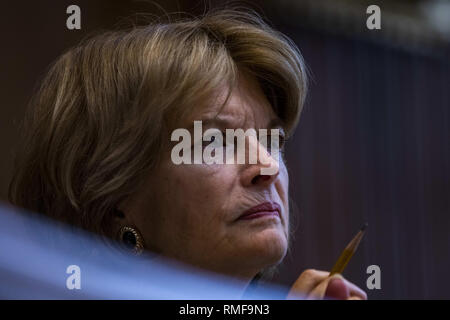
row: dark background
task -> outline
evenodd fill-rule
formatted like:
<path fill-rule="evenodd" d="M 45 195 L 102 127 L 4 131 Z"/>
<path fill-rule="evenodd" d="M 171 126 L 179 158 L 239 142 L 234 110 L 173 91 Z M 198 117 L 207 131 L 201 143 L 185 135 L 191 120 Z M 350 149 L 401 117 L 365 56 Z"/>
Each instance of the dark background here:
<path fill-rule="evenodd" d="M 448 274 L 450 267 L 450 163 L 449 45 L 450 35 L 449 23 L 429 15 L 431 4 L 442 4 L 447 1 L 370 1 L 359 0 L 325 1 L 282 0 L 276 1 L 248 1 L 243 4 L 260 12 L 272 25 L 292 38 L 300 48 L 312 75 L 309 95 L 296 133 L 289 143 L 287 155 L 291 182 L 291 196 L 299 208 L 296 218 L 296 235 L 290 253 L 272 281 L 290 285 L 305 268 L 330 269 L 344 247 L 364 222 L 369 222 L 368 233 L 343 275 L 366 290 L 366 268 L 373 264 L 381 267 L 381 290 L 367 290 L 370 299 L 409 299 L 450 298 Z M 13 166 L 13 156 L 20 133 L 18 127 L 34 87 L 46 72 L 48 65 L 66 50 L 93 32 L 113 27 L 125 17 L 137 12 L 150 12 L 160 16 L 165 12 L 186 11 L 194 14 L 203 12 L 205 7 L 218 5 L 220 1 L 157 1 L 150 3 L 129 0 L 113 1 L 46 1 L 2 3 L 0 14 L 1 49 L 0 54 L 0 200 L 6 201 L 7 189 Z M 378 4 L 381 8 L 382 30 L 368 30 L 365 26 L 367 4 Z M 71 3 L 81 7 L 82 29 L 71 31 L 66 28 L 66 9 Z M 448 5 L 436 11 L 450 20 Z"/>

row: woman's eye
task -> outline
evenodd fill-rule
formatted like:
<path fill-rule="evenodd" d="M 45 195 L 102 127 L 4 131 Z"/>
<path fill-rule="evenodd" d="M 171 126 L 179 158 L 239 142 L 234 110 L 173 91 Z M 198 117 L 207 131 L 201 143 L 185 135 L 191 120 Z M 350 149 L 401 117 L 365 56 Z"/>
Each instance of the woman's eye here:
<path fill-rule="evenodd" d="M 205 147 L 212 143 L 216 141 L 216 136 L 212 135 L 214 136 L 212 136 L 205 140 L 207 141 L 203 141 L 203 147 Z M 222 135 L 223 138 L 222 139 L 223 147 L 226 147 L 226 140 L 224 132 Z"/>
<path fill-rule="evenodd" d="M 278 145 L 278 148 L 280 152 L 284 152 L 284 149 L 286 141 L 286 137 L 283 135 L 278 135 L 278 137 L 278 141 L 273 143 L 275 144 L 273 145 Z M 202 144 L 204 148 L 212 143 L 216 141 L 217 137 L 213 135 L 204 141 L 202 141 Z M 272 138 L 273 138 L 277 137 L 277 136 L 273 136 L 269 135 L 267 137 L 267 144 L 266 148 L 269 153 L 271 152 L 272 144 Z M 225 133 L 222 133 L 222 145 L 225 149 L 227 146 L 227 141 Z M 238 146 L 238 141 L 237 137 L 234 137 L 233 142 L 236 149 L 237 144 Z"/>
<path fill-rule="evenodd" d="M 216 137 L 215 136 L 211 136 L 208 141 L 208 138 L 207 141 L 204 141 L 204 146 L 210 145 L 209 144 L 214 142 L 216 139 Z"/>
<path fill-rule="evenodd" d="M 211 139 L 211 141 L 202 141 L 202 144 L 203 148 L 207 146 L 211 143 L 213 143 L 211 142 L 215 140 Z"/>

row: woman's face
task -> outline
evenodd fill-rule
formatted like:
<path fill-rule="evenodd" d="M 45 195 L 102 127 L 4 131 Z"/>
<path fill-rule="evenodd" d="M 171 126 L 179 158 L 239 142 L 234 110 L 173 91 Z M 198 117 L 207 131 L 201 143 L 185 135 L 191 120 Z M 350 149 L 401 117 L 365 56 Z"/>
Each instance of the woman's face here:
<path fill-rule="evenodd" d="M 166 151 L 158 167 L 149 175 L 141 189 L 123 207 L 127 221 L 137 227 L 143 236 L 146 248 L 161 254 L 196 266 L 214 271 L 244 278 L 250 278 L 262 269 L 276 264 L 281 261 L 287 251 L 289 218 L 288 195 L 288 173 L 281 157 L 278 163 L 265 152 L 261 157 L 266 157 L 264 163 L 247 164 L 174 164 L 171 158 L 172 141 L 168 141 Z M 226 93 L 225 87 L 218 102 L 195 112 L 181 127 L 192 128 L 194 120 L 203 120 L 203 132 L 210 127 L 217 128 L 223 131 L 227 129 L 270 129 L 277 117 L 272 108 L 255 79 L 249 76 L 242 77 L 238 86 L 232 93 L 228 103 L 221 109 L 221 104 Z M 246 210 L 267 202 L 271 203 L 270 207 L 259 211 L 273 210 L 279 205 L 279 216 L 276 211 L 269 215 L 255 215 L 246 219 L 240 218 Z M 276 174 L 269 176 L 261 176 L 261 168 L 267 165 L 269 159 L 272 166 L 277 166 Z M 205 121 L 216 117 L 227 122 L 221 126 L 214 124 L 206 126 Z"/>

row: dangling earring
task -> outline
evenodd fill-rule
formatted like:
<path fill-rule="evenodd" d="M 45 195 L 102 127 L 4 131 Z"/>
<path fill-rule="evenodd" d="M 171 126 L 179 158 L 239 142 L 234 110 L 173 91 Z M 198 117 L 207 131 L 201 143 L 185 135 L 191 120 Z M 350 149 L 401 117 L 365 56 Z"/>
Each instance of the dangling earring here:
<path fill-rule="evenodd" d="M 143 239 L 141 235 L 137 229 L 131 227 L 125 226 L 120 229 L 119 234 L 119 240 L 136 255 L 140 255 L 143 251 L 144 247 Z"/>

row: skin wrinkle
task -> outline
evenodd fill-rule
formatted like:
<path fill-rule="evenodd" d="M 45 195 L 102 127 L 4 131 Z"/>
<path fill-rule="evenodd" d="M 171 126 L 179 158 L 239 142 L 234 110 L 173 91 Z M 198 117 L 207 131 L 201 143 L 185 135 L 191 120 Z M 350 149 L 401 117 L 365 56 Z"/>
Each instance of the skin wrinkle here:
<path fill-rule="evenodd" d="M 221 165 L 189 164 L 174 165 L 170 158 L 170 148 L 166 148 L 162 161 L 148 177 L 145 184 L 123 209 L 127 217 L 139 226 L 146 243 L 164 255 L 199 267 L 249 280 L 263 269 L 279 263 L 286 253 L 288 241 L 288 220 L 289 209 L 287 201 L 288 179 L 284 164 L 280 163 L 278 173 L 267 181 L 259 179 L 255 182 L 254 178 L 260 175 L 260 168 L 265 164 L 227 164 Z M 215 114 L 232 120 L 229 125 L 235 127 L 239 124 L 244 131 L 250 128 L 265 128 L 273 119 L 277 117 L 255 78 L 249 75 L 241 74 L 236 90 L 232 90 L 230 100 L 222 108 L 220 103 L 207 106 L 202 110 L 194 110 L 191 119 L 198 119 L 202 116 Z M 281 219 L 269 218 L 250 220 L 235 220 L 246 210 L 265 201 L 276 201 L 282 206 Z M 226 86 L 221 88 L 220 98 L 224 99 L 228 91 Z"/>

